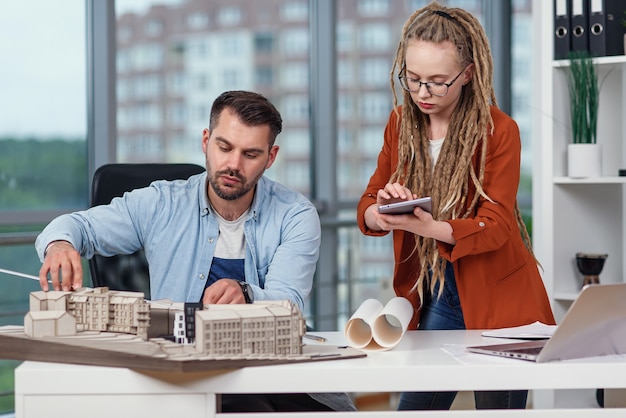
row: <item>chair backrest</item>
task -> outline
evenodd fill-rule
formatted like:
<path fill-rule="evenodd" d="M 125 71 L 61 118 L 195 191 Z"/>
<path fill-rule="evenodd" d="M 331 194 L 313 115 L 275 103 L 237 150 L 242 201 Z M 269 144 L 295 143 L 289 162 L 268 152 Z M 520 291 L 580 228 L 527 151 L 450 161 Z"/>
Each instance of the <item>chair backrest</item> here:
<path fill-rule="evenodd" d="M 155 180 L 165 180 L 186 179 L 193 175 L 206 171 L 204 167 L 194 164 L 144 163 L 136 164 L 107 164 L 97 168 L 92 181 L 91 198 L 90 207 L 109 203 L 115 197 L 121 196 L 126 192 L 138 188 L 146 187 Z M 150 296 L 148 265 L 143 250 L 141 250 L 129 255 L 118 255 L 111 257 L 96 255 L 89 261 L 89 265 L 93 287 L 99 287 L 106 286 L 113 290 L 142 291 L 149 300 Z"/>

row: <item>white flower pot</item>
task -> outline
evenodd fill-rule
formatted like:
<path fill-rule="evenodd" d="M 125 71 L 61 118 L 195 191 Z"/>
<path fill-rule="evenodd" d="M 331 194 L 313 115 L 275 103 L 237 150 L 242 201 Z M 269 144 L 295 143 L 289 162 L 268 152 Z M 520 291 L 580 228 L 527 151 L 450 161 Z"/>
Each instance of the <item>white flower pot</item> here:
<path fill-rule="evenodd" d="M 572 178 L 581 178 L 600 177 L 602 174 L 602 157 L 600 144 L 569 144 L 567 157 L 568 163 L 568 176 Z"/>

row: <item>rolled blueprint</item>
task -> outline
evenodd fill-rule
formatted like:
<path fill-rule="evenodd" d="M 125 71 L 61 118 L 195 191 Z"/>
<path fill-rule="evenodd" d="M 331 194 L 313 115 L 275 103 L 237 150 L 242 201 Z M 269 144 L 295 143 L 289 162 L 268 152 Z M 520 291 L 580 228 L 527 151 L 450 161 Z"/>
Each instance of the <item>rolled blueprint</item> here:
<path fill-rule="evenodd" d="M 344 332 L 348 344 L 355 348 L 366 350 L 379 351 L 392 349 L 399 343 L 407 329 L 413 313 L 413 308 L 410 302 L 405 298 L 395 297 L 388 302 L 384 307 L 381 302 L 375 299 L 366 299 L 359 307 L 345 325 Z"/>

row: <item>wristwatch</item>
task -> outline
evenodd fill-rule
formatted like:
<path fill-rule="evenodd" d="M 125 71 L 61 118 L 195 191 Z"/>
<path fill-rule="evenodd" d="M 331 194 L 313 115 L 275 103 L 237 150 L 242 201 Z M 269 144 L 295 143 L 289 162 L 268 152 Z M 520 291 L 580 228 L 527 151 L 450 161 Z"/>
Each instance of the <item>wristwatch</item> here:
<path fill-rule="evenodd" d="M 254 296 L 250 285 L 247 283 L 243 281 L 239 281 L 239 284 L 241 287 L 242 292 L 246 303 L 248 304 L 253 303 L 254 299 Z"/>

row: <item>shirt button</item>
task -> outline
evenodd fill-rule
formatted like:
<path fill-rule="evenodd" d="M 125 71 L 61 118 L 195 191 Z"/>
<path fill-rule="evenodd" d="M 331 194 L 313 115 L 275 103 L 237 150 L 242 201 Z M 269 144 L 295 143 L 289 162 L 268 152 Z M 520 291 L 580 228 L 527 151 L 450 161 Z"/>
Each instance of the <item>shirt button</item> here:
<path fill-rule="evenodd" d="M 480 223 L 479 221 L 479 225 L 480 227 L 484 227 L 485 225 L 485 223 L 481 221 Z"/>
<path fill-rule="evenodd" d="M 209 209 L 208 208 L 204 208 L 202 212 L 203 212 L 203 215 L 207 215 L 209 213 Z"/>
<path fill-rule="evenodd" d="M 204 280 L 205 276 L 204 274 L 199 274 L 198 278 L 201 280 Z"/>
<path fill-rule="evenodd" d="M 214 240 L 213 238 L 209 238 L 208 241 L 209 244 L 211 244 L 215 241 Z"/>

